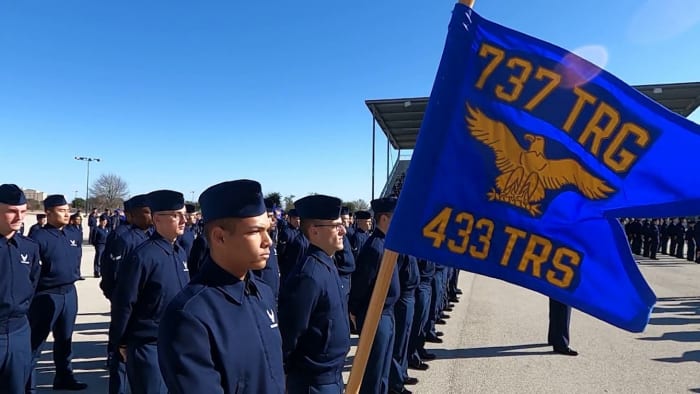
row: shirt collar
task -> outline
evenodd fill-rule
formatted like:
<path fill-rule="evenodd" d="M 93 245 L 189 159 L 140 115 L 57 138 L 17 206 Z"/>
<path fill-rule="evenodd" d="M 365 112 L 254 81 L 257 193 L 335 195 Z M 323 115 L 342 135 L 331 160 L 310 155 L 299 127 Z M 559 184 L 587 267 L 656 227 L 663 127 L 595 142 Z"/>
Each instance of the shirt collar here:
<path fill-rule="evenodd" d="M 208 254 L 203 263 L 196 282 L 219 288 L 237 303 L 242 304 L 244 296 L 252 294 L 259 295 L 257 280 L 254 275 L 247 274 L 245 279 L 241 280 L 225 270 L 216 263 L 215 263 Z"/>
<path fill-rule="evenodd" d="M 374 237 L 384 239 L 385 237 L 385 233 L 378 228 L 375 228 L 372 233 L 372 234 Z"/>
<path fill-rule="evenodd" d="M 15 232 L 12 237 L 8 239 L 3 236 L 0 236 L 2 239 L 2 241 L 0 241 L 0 245 L 4 246 L 7 245 L 12 245 L 16 247 L 19 245 L 18 238 L 18 232 Z"/>
<path fill-rule="evenodd" d="M 177 242 L 171 243 L 160 235 L 160 234 L 154 231 L 153 234 L 151 234 L 149 239 L 162 249 L 169 255 L 173 254 L 176 248 L 178 248 Z"/>
<path fill-rule="evenodd" d="M 312 244 L 309 244 L 308 251 L 308 255 L 312 256 L 329 267 L 335 267 L 335 265 L 332 257 L 330 256 L 324 251 L 318 247 Z"/>
<path fill-rule="evenodd" d="M 57 237 L 60 235 L 58 234 L 64 234 L 65 230 L 68 226 L 67 224 L 62 230 L 48 223 L 46 223 L 43 227 L 43 229 L 45 229 L 51 234 Z"/>

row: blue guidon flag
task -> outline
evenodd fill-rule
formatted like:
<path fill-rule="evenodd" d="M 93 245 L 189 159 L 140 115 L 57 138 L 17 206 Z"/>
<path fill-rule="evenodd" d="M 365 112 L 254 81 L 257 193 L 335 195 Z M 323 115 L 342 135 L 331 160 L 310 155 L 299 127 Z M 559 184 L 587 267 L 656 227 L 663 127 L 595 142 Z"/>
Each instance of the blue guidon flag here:
<path fill-rule="evenodd" d="M 700 152 L 700 126 L 674 114 L 609 73 L 563 49 L 483 19 L 471 9 L 459 3 L 454 9 L 442 58 L 411 163 L 386 242 L 386 248 L 523 286 L 551 297 L 625 330 L 640 332 L 646 327 L 656 297 L 638 270 L 618 217 L 661 217 L 693 214 L 700 212 L 700 178 L 683 175 L 695 165 L 692 158 L 677 152 Z"/>

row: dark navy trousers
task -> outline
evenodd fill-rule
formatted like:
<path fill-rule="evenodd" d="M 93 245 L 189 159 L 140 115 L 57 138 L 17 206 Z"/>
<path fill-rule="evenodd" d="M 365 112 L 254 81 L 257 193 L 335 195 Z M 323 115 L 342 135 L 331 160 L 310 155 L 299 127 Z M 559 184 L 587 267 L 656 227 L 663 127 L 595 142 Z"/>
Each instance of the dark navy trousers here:
<path fill-rule="evenodd" d="M 415 308 L 415 296 L 413 291 L 410 295 L 402 295 L 394 306 L 395 328 L 395 333 L 389 382 L 391 387 L 399 391 L 404 387 L 404 383 L 408 377 L 407 368 L 408 370 L 408 351 L 409 337 L 411 333 Z"/>
<path fill-rule="evenodd" d="M 157 344 L 127 345 L 127 358 L 126 363 L 127 375 L 132 394 L 168 394 L 167 388 L 162 377 L 158 362 Z"/>
<path fill-rule="evenodd" d="M 71 365 L 72 357 L 72 336 L 76 319 L 78 307 L 77 291 L 74 285 L 70 284 L 57 288 L 37 293 L 33 299 L 29 311 L 29 319 L 31 330 L 31 346 L 33 355 L 32 362 L 32 376 L 27 386 L 33 390 L 34 380 L 34 369 L 41 354 L 41 348 L 51 332 L 54 338 L 53 351 L 53 358 L 56 370 L 54 381 L 72 378 L 73 373 Z"/>
<path fill-rule="evenodd" d="M 571 308 L 567 305 L 550 298 L 549 301 L 549 318 L 548 343 L 553 346 L 560 347 L 569 347 L 569 331 Z"/>
<path fill-rule="evenodd" d="M 300 374 L 291 374 L 287 376 L 286 389 L 288 394 L 342 394 L 344 389 L 342 377 L 342 372 L 338 371 L 337 381 L 335 383 L 325 384 L 315 384 L 308 381 Z"/>
<path fill-rule="evenodd" d="M 431 282 L 431 295 L 429 311 L 429 329 L 426 333 L 432 333 L 434 336 L 436 332 L 435 327 L 435 323 L 438 319 L 442 308 L 444 289 L 444 282 L 443 277 L 444 270 L 436 270 L 435 274 Z"/>
<path fill-rule="evenodd" d="M 0 393 L 23 393 L 31 372 L 32 361 L 32 357 L 30 335 L 30 327 L 26 317 L 22 317 L 0 322 Z"/>
<path fill-rule="evenodd" d="M 369 356 L 360 390 L 360 394 L 388 393 L 389 388 L 389 375 L 393 352 L 394 332 L 394 319 L 393 310 L 383 311 L 379 321 L 373 344 Z M 365 323 L 363 320 L 361 326 Z"/>
<path fill-rule="evenodd" d="M 105 244 L 99 244 L 95 245 L 95 255 L 93 263 L 93 272 L 95 276 L 100 276 L 101 274 L 101 262 L 102 256 L 105 250 Z"/>
<path fill-rule="evenodd" d="M 416 291 L 414 315 L 411 331 L 409 338 L 408 351 L 409 360 L 420 361 L 419 353 L 423 351 L 424 349 L 426 335 L 430 328 L 428 324 L 430 302 L 432 291 L 430 283 L 421 280 Z"/>
<path fill-rule="evenodd" d="M 108 394 L 125 394 L 128 382 L 127 380 L 126 365 L 118 354 L 110 350 L 108 354 L 109 382 Z"/>

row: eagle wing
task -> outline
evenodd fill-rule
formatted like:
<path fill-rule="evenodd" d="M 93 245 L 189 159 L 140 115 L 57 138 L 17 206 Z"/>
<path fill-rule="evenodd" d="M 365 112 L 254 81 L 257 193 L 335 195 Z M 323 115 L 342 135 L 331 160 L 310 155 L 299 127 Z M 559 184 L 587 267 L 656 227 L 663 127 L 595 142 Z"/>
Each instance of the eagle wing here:
<path fill-rule="evenodd" d="M 519 158 L 524 151 L 521 147 L 516 139 L 506 125 L 501 122 L 491 119 L 485 115 L 478 109 L 474 109 L 468 104 L 466 105 L 469 115 L 466 119 L 472 136 L 494 150 L 496 158 L 496 166 L 502 172 L 512 171 L 519 166 Z"/>
<path fill-rule="evenodd" d="M 615 190 L 607 185 L 604 180 L 596 177 L 588 172 L 577 162 L 571 159 L 563 159 L 561 160 L 549 160 L 546 166 L 539 172 L 539 176 L 542 183 L 547 189 L 553 190 L 559 189 L 563 186 L 568 184 L 575 185 L 583 195 L 590 199 L 600 199 L 606 197 Z"/>

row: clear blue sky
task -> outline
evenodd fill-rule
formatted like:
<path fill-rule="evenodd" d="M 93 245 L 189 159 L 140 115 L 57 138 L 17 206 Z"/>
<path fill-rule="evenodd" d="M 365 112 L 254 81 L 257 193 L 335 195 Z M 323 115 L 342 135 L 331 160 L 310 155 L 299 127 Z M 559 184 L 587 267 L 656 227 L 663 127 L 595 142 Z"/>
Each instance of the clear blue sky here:
<path fill-rule="evenodd" d="M 51 193 L 85 196 L 86 164 L 73 159 L 74 155 L 99 157 L 104 161 L 91 165 L 91 181 L 102 173 L 113 172 L 125 178 L 133 195 L 161 188 L 180 190 L 188 199 L 216 182 L 247 177 L 261 181 L 265 191 L 300 196 L 313 192 L 335 195 L 347 200 L 370 198 L 371 152 L 371 117 L 363 100 L 429 95 L 439 60 L 454 1 L 402 1 L 386 0 L 274 2 L 252 1 L 65 1 L 13 1 L 0 4 L 0 121 L 2 180 Z M 592 45 L 603 49 L 591 59 L 630 84 L 700 81 L 700 0 L 593 0 L 585 2 L 542 0 L 477 0 L 475 10 L 486 18 L 571 50 Z M 386 176 L 386 139 L 377 128 L 377 194 Z M 699 110 L 690 119 L 700 121 Z"/>

